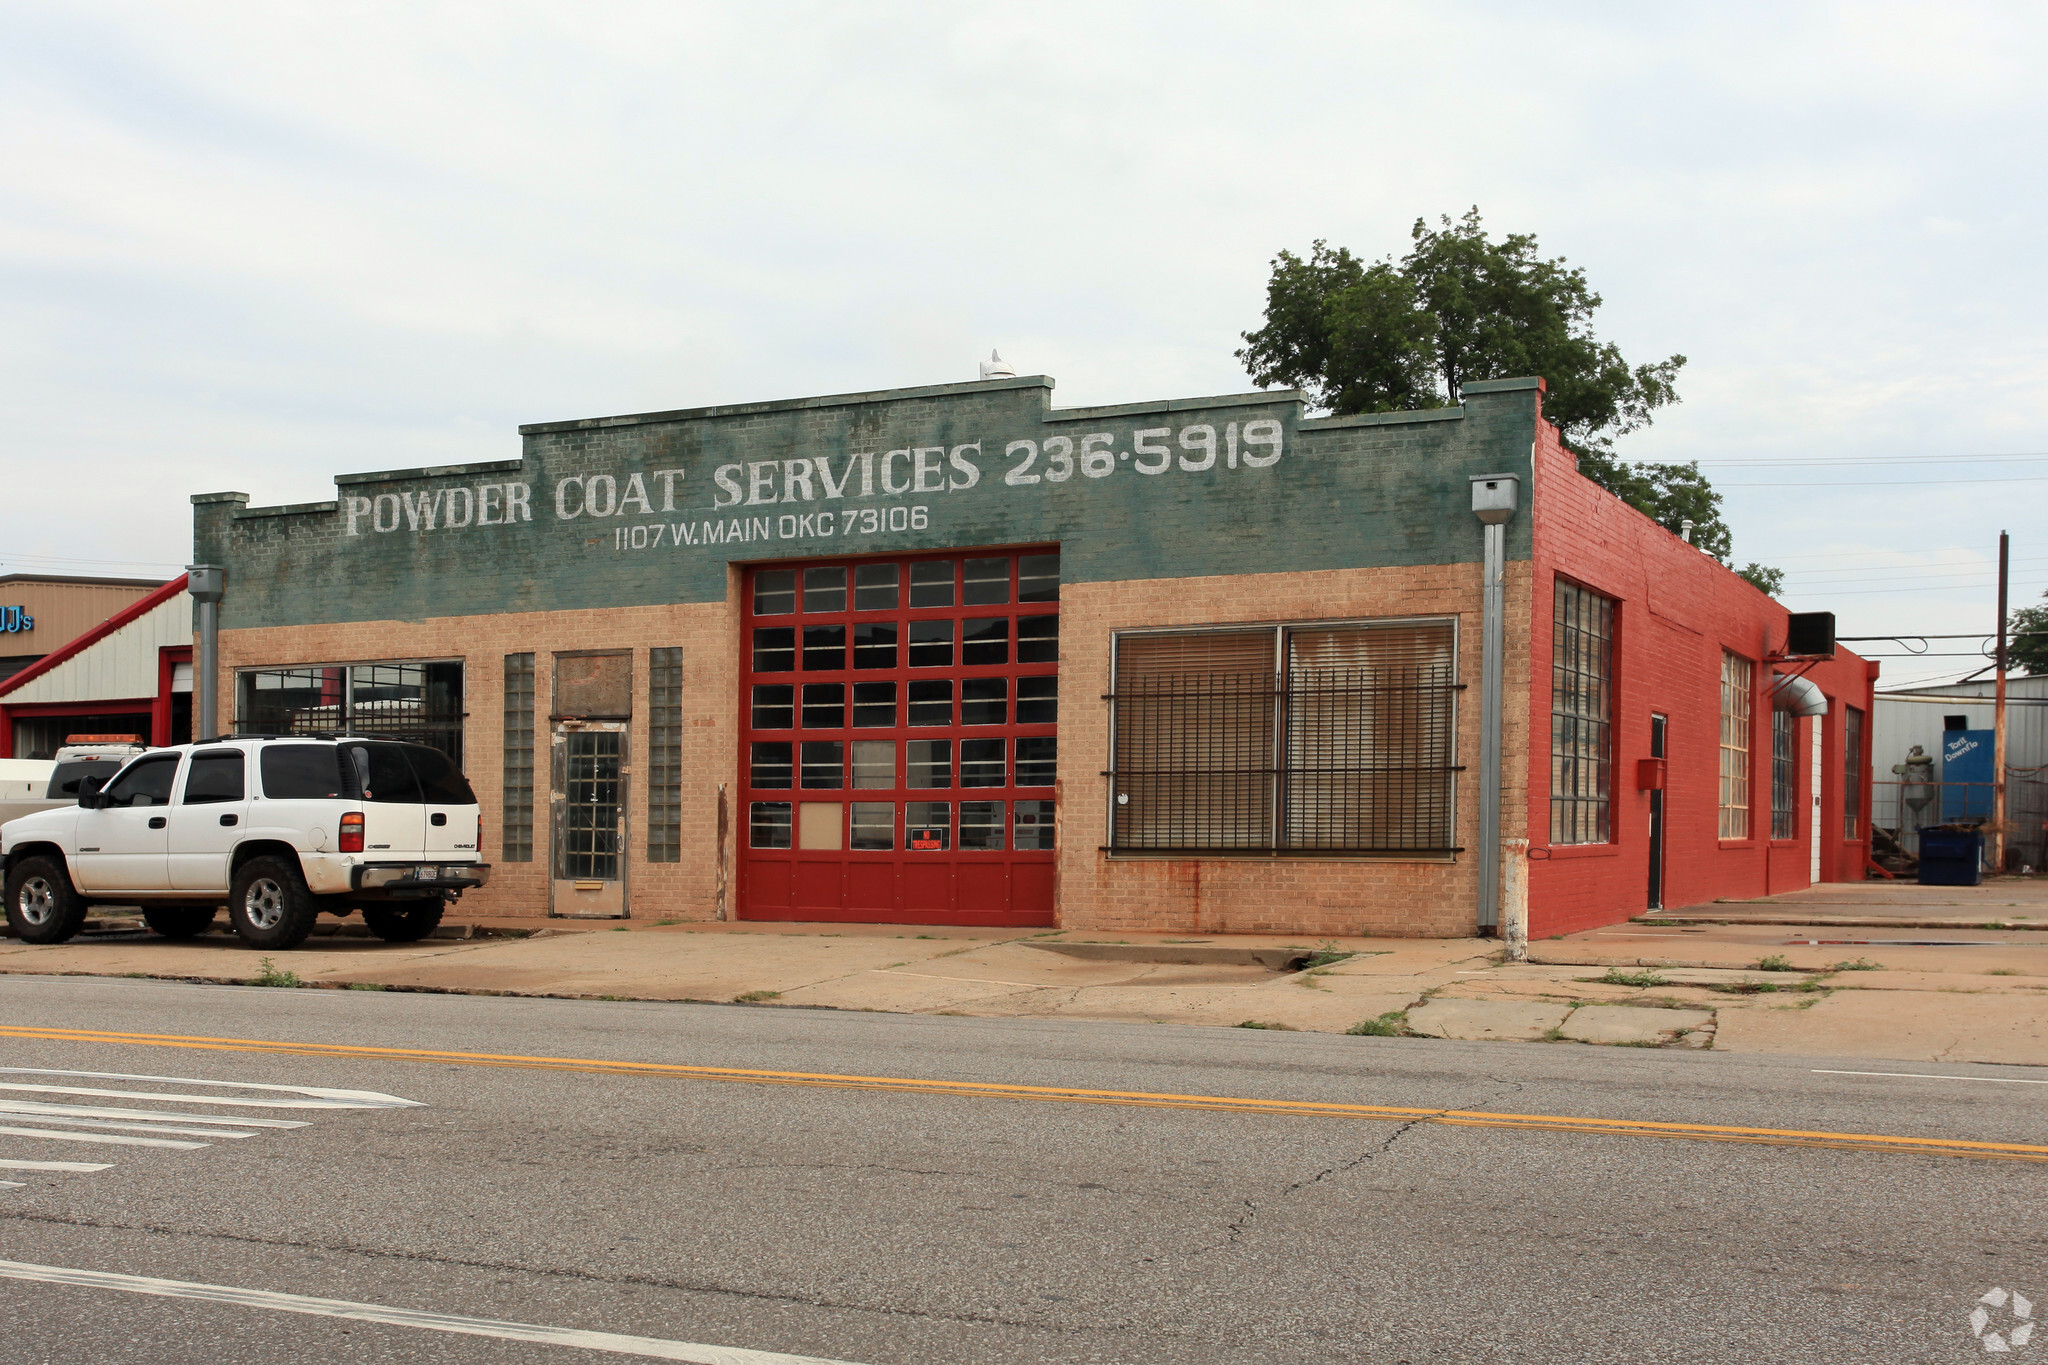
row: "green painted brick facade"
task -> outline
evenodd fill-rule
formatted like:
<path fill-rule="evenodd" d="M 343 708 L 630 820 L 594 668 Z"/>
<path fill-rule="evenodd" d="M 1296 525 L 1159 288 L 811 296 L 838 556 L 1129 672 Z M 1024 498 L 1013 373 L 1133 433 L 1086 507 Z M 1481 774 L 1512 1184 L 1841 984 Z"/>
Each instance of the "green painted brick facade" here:
<path fill-rule="evenodd" d="M 1306 420 L 1301 395 L 1287 391 L 1062 411 L 1050 407 L 1051 380 L 1037 377 L 526 426 L 519 461 L 338 476 L 335 502 L 249 509 L 245 493 L 195 495 L 194 560 L 227 566 L 222 626 L 229 629 L 722 600 L 730 562 L 1059 543 L 1065 580 L 1089 582 L 1477 561 L 1482 537 L 1470 509 L 1468 475 L 1517 472 L 1528 491 L 1538 381 L 1502 380 L 1468 385 L 1460 409 Z M 1530 517 L 1510 524 L 1509 556 L 1528 559 Z"/>

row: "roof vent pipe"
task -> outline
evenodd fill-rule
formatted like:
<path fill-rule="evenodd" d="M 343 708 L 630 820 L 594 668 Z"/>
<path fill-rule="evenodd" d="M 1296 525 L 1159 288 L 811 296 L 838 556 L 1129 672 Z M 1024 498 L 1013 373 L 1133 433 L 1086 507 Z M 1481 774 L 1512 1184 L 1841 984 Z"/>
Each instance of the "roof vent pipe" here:
<path fill-rule="evenodd" d="M 1773 709 L 1788 711 L 1795 715 L 1807 717 L 1826 715 L 1829 709 L 1827 698 L 1809 677 L 1774 672 L 1771 688 Z"/>
<path fill-rule="evenodd" d="M 1691 519 L 1682 519 L 1680 532 L 1682 540 L 1688 544 L 1692 544 L 1692 538 L 1696 523 Z"/>

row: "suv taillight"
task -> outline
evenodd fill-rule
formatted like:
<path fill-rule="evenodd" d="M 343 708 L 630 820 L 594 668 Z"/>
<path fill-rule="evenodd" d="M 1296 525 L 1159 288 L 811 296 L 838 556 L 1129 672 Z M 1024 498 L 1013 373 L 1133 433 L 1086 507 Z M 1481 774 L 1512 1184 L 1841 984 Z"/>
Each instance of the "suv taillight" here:
<path fill-rule="evenodd" d="M 483 832 L 484 822 L 481 813 L 479 813 L 477 825 L 475 848 L 478 860 L 482 859 L 483 843 Z"/>
<path fill-rule="evenodd" d="M 339 850 L 344 853 L 361 853 L 364 849 L 364 816 L 359 812 L 350 812 L 342 815 L 339 830 Z"/>

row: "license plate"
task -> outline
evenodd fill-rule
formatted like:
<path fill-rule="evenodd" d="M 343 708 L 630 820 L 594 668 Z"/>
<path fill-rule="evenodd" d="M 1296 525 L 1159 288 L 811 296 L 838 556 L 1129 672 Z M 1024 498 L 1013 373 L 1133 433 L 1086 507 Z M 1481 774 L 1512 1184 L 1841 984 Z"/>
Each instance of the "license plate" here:
<path fill-rule="evenodd" d="M 438 880 L 440 872 L 440 867 L 431 865 L 424 865 L 416 868 L 415 873 L 416 879 L 426 881 Z"/>

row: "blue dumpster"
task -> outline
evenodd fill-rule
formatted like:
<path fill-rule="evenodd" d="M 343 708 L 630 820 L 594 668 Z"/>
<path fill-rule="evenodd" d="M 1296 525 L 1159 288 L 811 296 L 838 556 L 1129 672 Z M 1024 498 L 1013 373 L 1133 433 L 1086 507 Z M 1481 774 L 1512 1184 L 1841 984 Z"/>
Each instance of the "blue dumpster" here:
<path fill-rule="evenodd" d="M 1984 836 L 1980 829 L 1929 828 L 1921 831 L 1918 879 L 1920 885 L 1957 886 L 1979 886 Z"/>

